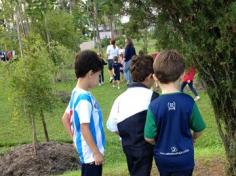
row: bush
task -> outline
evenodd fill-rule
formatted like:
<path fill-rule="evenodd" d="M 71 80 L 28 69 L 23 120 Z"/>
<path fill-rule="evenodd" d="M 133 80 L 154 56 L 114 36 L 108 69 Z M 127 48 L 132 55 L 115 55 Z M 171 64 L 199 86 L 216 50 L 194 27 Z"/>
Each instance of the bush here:
<path fill-rule="evenodd" d="M 109 40 L 110 42 L 109 38 L 105 38 L 101 40 L 101 44 L 102 48 L 104 48 L 108 46 L 109 44 Z"/>

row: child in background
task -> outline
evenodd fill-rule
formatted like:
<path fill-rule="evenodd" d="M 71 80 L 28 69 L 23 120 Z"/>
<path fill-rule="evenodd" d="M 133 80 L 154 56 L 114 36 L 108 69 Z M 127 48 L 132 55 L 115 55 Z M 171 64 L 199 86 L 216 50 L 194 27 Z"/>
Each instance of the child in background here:
<path fill-rule="evenodd" d="M 193 86 L 193 82 L 195 74 L 195 70 L 194 67 L 190 67 L 189 69 L 185 71 L 182 81 L 181 86 L 181 90 L 179 91 L 183 92 L 186 85 L 188 85 L 190 89 L 193 93 L 195 96 L 194 100 L 197 101 L 201 98 L 200 97 L 197 92 L 195 88 Z"/>
<path fill-rule="evenodd" d="M 100 87 L 103 83 L 104 85 L 104 65 L 108 65 L 107 64 L 102 57 L 101 53 L 98 54 L 98 55 L 101 60 L 102 64 L 101 74 L 99 76 L 99 85 Z"/>
<path fill-rule="evenodd" d="M 113 72 L 113 77 L 114 75 L 113 80 L 113 86 L 114 88 L 116 83 L 118 89 L 120 89 L 120 69 L 122 66 L 122 64 L 118 62 L 118 57 L 116 56 L 114 57 Z"/>
<path fill-rule="evenodd" d="M 169 50 L 161 53 L 158 58 L 155 60 L 153 65 L 154 69 L 154 78 L 157 84 L 159 84 L 162 93 L 159 97 L 152 101 L 148 109 L 144 135 L 147 142 L 154 144 L 154 156 L 160 175 L 161 176 L 191 176 L 194 168 L 194 149 L 193 145 L 195 141 L 200 135 L 202 130 L 205 129 L 205 124 L 195 102 L 192 97 L 179 91 L 176 83 L 180 78 L 184 71 L 184 67 L 185 67 L 183 59 L 177 52 Z"/>
<path fill-rule="evenodd" d="M 80 159 L 82 176 L 102 176 L 102 165 L 104 161 L 104 155 L 105 139 L 102 122 L 102 115 L 101 110 L 97 102 L 89 90 L 93 88 L 98 84 L 99 80 L 99 75 L 102 68 L 102 64 L 100 59 L 94 51 L 86 50 L 80 53 L 76 56 L 75 65 L 75 71 L 77 79 L 77 83 L 75 87 L 72 92 L 70 101 L 68 106 L 62 118 L 63 125 L 67 131 L 68 135 L 72 138 L 73 142 Z"/>
<path fill-rule="evenodd" d="M 121 51 L 119 55 L 118 61 L 122 66 L 120 69 L 120 78 L 122 82 L 124 79 L 124 53 L 120 50 Z"/>
<path fill-rule="evenodd" d="M 152 165 L 153 155 L 153 146 L 147 143 L 144 139 L 144 126 L 146 118 L 147 109 L 151 101 L 159 95 L 150 89 L 154 82 L 152 75 L 153 73 L 153 59 L 149 56 L 135 56 L 132 60 L 130 69 L 133 81 L 135 81 L 128 85 L 128 89 L 124 92 L 114 101 L 107 123 L 107 128 L 112 132 L 119 134 L 122 144 L 123 150 L 126 156 L 129 172 L 131 176 L 150 176 L 151 169 Z"/>

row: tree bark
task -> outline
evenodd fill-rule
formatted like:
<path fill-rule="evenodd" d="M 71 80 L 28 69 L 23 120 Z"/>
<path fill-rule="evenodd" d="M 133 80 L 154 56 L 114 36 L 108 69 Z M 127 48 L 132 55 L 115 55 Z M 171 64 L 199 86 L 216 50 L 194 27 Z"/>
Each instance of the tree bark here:
<path fill-rule="evenodd" d="M 16 28 L 17 32 L 18 42 L 20 54 L 21 58 L 23 55 L 22 43 L 21 36 L 20 28 L 19 19 L 19 14 L 20 16 L 19 11 L 19 4 L 17 4 L 16 9 Z"/>
<path fill-rule="evenodd" d="M 146 27 L 144 30 L 143 45 L 144 43 L 143 47 L 144 53 L 147 54 L 148 52 L 148 32 Z"/>
<path fill-rule="evenodd" d="M 236 176 L 236 157 L 235 159 L 236 153 L 236 111 L 232 97 L 230 92 L 218 92 L 219 97 L 215 98 L 217 97 L 211 94 L 213 93 L 209 93 L 210 98 L 213 104 L 215 114 L 216 118 L 216 122 L 219 130 L 219 133 L 222 139 L 226 153 L 226 156 L 229 164 L 227 167 L 227 175 L 230 176 Z"/>
<path fill-rule="evenodd" d="M 46 141 L 49 142 L 49 137 L 46 123 L 44 114 L 41 108 L 40 112 L 41 120 L 43 125 L 45 137 Z"/>
<path fill-rule="evenodd" d="M 97 4 L 95 0 L 93 2 L 93 6 L 94 14 L 93 12 L 94 22 L 94 27 L 96 30 L 95 29 L 96 33 L 95 31 L 96 35 L 96 44 L 98 47 L 99 53 L 102 53 L 101 41 L 100 36 L 98 22 L 98 18 L 97 20 L 98 16 L 98 12 L 97 14 L 98 9 L 97 8 Z"/>
<path fill-rule="evenodd" d="M 109 18 L 110 22 L 109 24 L 111 33 L 111 38 L 115 38 L 113 26 L 113 15 L 110 15 L 110 20 Z"/>
<path fill-rule="evenodd" d="M 206 79 L 207 92 L 211 100 L 215 115 L 216 122 L 218 127 L 219 134 L 223 142 L 226 154 L 226 157 L 228 161 L 228 164 L 226 168 L 227 174 L 227 176 L 236 176 L 236 121 L 236 114 L 235 97 L 235 93 L 233 89 L 225 89 L 220 86 L 223 81 L 230 79 L 227 74 L 228 74 L 228 70 L 224 70 L 225 74 L 221 75 L 223 74 L 220 72 L 216 73 L 209 69 L 204 71 L 200 72 Z M 221 70 L 223 69 L 218 66 L 217 70 Z M 214 65 L 213 63 L 210 64 Z"/>
<path fill-rule="evenodd" d="M 37 143 L 38 145 L 37 136 L 35 123 L 35 119 L 33 115 L 31 113 L 30 116 L 32 128 L 32 132 L 33 146 L 34 155 L 37 156 Z"/>

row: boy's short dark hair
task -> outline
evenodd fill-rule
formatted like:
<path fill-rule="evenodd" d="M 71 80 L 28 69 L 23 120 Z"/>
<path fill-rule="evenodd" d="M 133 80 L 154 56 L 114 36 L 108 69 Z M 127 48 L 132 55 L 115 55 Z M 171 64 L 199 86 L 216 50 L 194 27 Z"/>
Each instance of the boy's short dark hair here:
<path fill-rule="evenodd" d="M 153 68 L 153 60 L 151 56 L 147 55 L 142 55 L 144 56 L 133 56 L 132 59 L 130 69 L 133 81 L 136 82 L 142 82 L 147 78 L 145 77 L 149 76 L 149 75 L 154 73 Z"/>
<path fill-rule="evenodd" d="M 118 57 L 116 56 L 114 56 L 113 60 L 117 62 L 118 62 Z"/>
<path fill-rule="evenodd" d="M 113 37 L 110 41 L 112 45 L 115 45 L 116 41 Z"/>
<path fill-rule="evenodd" d="M 155 75 L 161 83 L 167 84 L 168 83 L 177 81 L 183 73 L 185 68 L 184 60 L 182 56 L 177 52 L 173 50 L 169 50 L 161 52 L 157 59 L 155 60 L 153 65 L 154 69 L 154 73 Z"/>
<path fill-rule="evenodd" d="M 97 72 L 101 70 L 102 68 L 102 64 L 101 60 L 95 52 L 91 50 L 85 50 L 81 52 L 76 56 L 75 63 L 75 73 L 77 78 L 84 77 L 91 69 L 93 72 Z"/>

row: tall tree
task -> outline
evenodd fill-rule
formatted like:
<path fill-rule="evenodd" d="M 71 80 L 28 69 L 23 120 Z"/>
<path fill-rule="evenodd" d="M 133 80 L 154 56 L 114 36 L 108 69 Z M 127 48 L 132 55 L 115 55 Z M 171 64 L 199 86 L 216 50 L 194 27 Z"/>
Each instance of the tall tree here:
<path fill-rule="evenodd" d="M 44 113 L 51 110 L 53 105 L 55 101 L 53 87 L 53 78 L 54 66 L 49 58 L 47 50 L 45 47 L 45 45 L 37 34 L 33 34 L 35 35 L 30 37 L 24 44 L 24 55 L 19 60 L 12 63 L 8 73 L 8 79 L 10 79 L 10 83 L 9 86 L 12 91 L 11 98 L 13 100 L 14 108 L 21 116 L 29 119 L 31 123 L 32 129 L 32 138 L 34 149 L 35 154 L 37 154 L 37 142 L 38 144 L 37 136 L 37 132 L 35 124 L 35 119 L 40 116 L 43 126 L 46 140 L 48 141 L 49 139 L 48 133 L 45 120 Z"/>
<path fill-rule="evenodd" d="M 167 1 L 157 0 L 139 1 L 129 0 L 130 5 L 140 3 L 144 5 L 148 3 L 153 12 L 157 12 L 155 24 L 157 28 L 156 38 L 163 49 L 170 48 L 175 48 L 181 51 L 189 61 L 195 65 L 199 71 L 201 78 L 206 82 L 208 94 L 210 98 L 214 109 L 216 121 L 220 135 L 224 145 L 229 166 L 227 171 L 227 175 L 236 176 L 236 91 L 236 33 L 235 29 L 236 19 L 236 3 L 234 0 L 202 1 L 189 0 Z M 148 16 L 142 16 L 148 18 Z"/>

